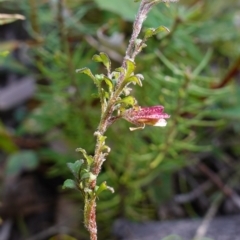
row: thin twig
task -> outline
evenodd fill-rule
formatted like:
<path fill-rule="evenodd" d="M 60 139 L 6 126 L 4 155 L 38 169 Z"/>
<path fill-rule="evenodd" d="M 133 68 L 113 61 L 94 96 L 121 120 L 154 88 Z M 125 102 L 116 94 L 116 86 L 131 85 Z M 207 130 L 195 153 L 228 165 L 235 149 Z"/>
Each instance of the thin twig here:
<path fill-rule="evenodd" d="M 240 68 L 240 56 L 238 56 L 238 57 L 231 67 L 230 68 L 226 74 L 218 84 L 212 86 L 213 89 L 216 89 L 221 88 L 225 86 L 231 81 L 232 81 L 234 76 L 239 72 Z"/>
<path fill-rule="evenodd" d="M 91 181 L 89 185 L 90 189 L 94 190 L 96 186 L 97 177 L 99 174 L 103 163 L 108 153 L 103 153 L 103 147 L 102 140 L 111 120 L 114 110 L 114 106 L 118 98 L 121 94 L 123 90 L 124 72 L 119 77 L 114 91 L 111 95 L 108 101 L 104 112 L 102 112 L 100 122 L 97 129 L 95 133 L 96 139 L 95 151 L 91 168 L 92 173 L 96 178 Z M 133 32 L 122 64 L 122 68 L 126 70 L 126 64 L 128 59 L 134 61 L 134 57 L 136 56 L 139 51 L 135 46 L 135 43 L 142 28 L 143 21 L 145 20 L 148 13 L 152 7 L 154 5 L 161 1 L 157 0 L 157 1 L 142 0 L 136 19 L 133 25 Z M 89 232 L 91 240 L 96 240 L 97 238 L 96 210 L 96 198 L 90 198 L 86 193 L 85 202 L 85 208 L 84 213 L 85 225 Z"/>
<path fill-rule="evenodd" d="M 240 209 L 240 198 L 236 192 L 226 184 L 224 184 L 220 177 L 207 167 L 205 164 L 201 163 L 198 166 L 201 171 L 207 176 L 208 176 L 211 181 L 227 196 L 231 198 L 234 204 Z"/>
<path fill-rule="evenodd" d="M 219 207 L 223 199 L 223 194 L 222 194 L 218 196 L 212 203 L 200 226 L 199 226 L 193 239 L 194 240 L 198 240 L 202 239 L 205 235 L 208 229 L 211 222 L 216 214 Z"/>
<path fill-rule="evenodd" d="M 193 190 L 187 193 L 184 193 L 176 195 L 174 199 L 176 203 L 185 203 L 190 202 L 196 199 L 207 191 L 211 189 L 214 185 L 214 184 L 212 181 L 208 180 L 203 183 L 202 182 L 199 186 L 191 188 L 193 189 Z M 221 179 L 224 179 L 231 174 L 229 168 L 222 168 L 218 173 Z M 225 158 L 225 161 L 229 164 L 230 164 L 231 169 L 235 169 L 236 167 L 235 165 L 231 163 L 231 165 Z M 233 184 L 229 183 L 230 186 L 232 187 Z M 209 155 L 204 155 L 205 157 Z M 203 158 L 203 155 L 202 157 L 199 158 Z M 229 159 L 229 156 L 228 157 Z"/>
<path fill-rule="evenodd" d="M 185 203 L 190 202 L 202 195 L 205 191 L 209 190 L 213 185 L 210 181 L 207 181 L 200 185 L 192 191 L 184 194 L 179 194 L 174 197 L 174 201 L 178 203 Z"/>

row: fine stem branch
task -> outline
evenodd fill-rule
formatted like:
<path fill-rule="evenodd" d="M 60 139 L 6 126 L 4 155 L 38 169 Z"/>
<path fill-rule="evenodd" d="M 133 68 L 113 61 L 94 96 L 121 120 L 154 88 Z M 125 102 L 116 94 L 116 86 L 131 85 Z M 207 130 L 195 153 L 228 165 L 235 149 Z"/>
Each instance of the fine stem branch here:
<path fill-rule="evenodd" d="M 76 188 L 81 191 L 84 197 L 84 222 L 85 226 L 89 232 L 91 240 L 97 240 L 96 206 L 96 200 L 100 192 L 104 190 L 114 191 L 111 187 L 107 186 L 105 181 L 98 186 L 97 183 L 97 178 L 101 170 L 102 165 L 110 151 L 110 148 L 105 143 L 106 138 L 105 134 L 109 126 L 116 120 L 121 117 L 138 126 L 135 128 L 130 128 L 130 130 L 143 129 L 146 123 L 147 124 L 155 126 L 166 126 L 165 118 L 169 118 L 171 116 L 163 112 L 164 106 L 156 106 L 143 108 L 137 107 L 135 98 L 126 93 L 128 90 L 127 85 L 131 83 L 137 83 L 142 87 L 141 78 L 141 74 L 134 74 L 135 66 L 135 57 L 141 52 L 146 40 L 150 36 L 145 34 L 144 40 L 138 39 L 143 23 L 152 7 L 160 2 L 167 2 L 163 0 L 141 0 L 140 6 L 135 20 L 133 24 L 133 30 L 121 67 L 112 72 L 111 71 L 111 63 L 107 55 L 103 53 L 94 56 L 94 60 L 103 63 L 107 70 L 107 76 L 103 75 L 94 76 L 91 72 L 91 70 L 86 68 L 80 69 L 80 72 L 84 73 L 91 77 L 98 88 L 101 106 L 101 115 L 98 127 L 94 134 L 96 141 L 94 153 L 94 156 L 89 156 L 84 149 L 79 148 L 78 151 L 82 152 L 86 161 L 81 160 L 69 165 L 74 174 L 77 181 L 76 185 L 73 184 L 71 179 L 65 183 Z M 102 88 L 101 81 L 105 81 L 109 89 L 107 92 Z M 126 106 L 119 104 L 119 102 L 124 102 L 127 98 L 131 100 L 130 104 L 126 102 Z M 115 111 L 120 111 L 116 116 Z"/>
<path fill-rule="evenodd" d="M 100 172 L 102 164 L 105 161 L 106 153 L 103 153 L 102 148 L 102 142 L 101 138 L 105 133 L 107 129 L 110 124 L 110 119 L 112 116 L 114 111 L 114 107 L 118 98 L 122 92 L 122 85 L 124 78 L 124 74 L 121 74 L 117 82 L 116 88 L 113 93 L 109 99 L 106 107 L 104 113 L 102 113 L 99 125 L 95 133 L 96 137 L 96 141 L 94 157 L 93 158 L 94 160 L 91 167 L 91 171 L 96 177 L 90 184 L 90 189 L 95 189 L 96 185 L 96 180 Z M 140 5 L 135 21 L 133 25 L 133 32 L 131 37 L 129 43 L 122 65 L 123 68 L 126 69 L 126 63 L 127 59 L 133 60 L 138 53 L 139 49 L 135 47 L 135 43 L 141 31 L 143 22 L 146 18 L 148 13 L 152 7 L 154 5 L 160 1 L 155 1 L 143 0 Z M 97 238 L 96 210 L 96 198 L 93 198 L 89 203 L 89 198 L 85 199 L 86 212 L 84 210 L 85 218 L 85 225 L 88 230 L 90 234 L 90 240 L 96 240 Z"/>
<path fill-rule="evenodd" d="M 135 20 L 133 26 L 133 32 L 129 41 L 129 43 L 123 62 L 122 67 L 126 69 L 126 60 L 129 59 L 134 60 L 133 56 L 135 57 L 139 52 L 137 48 L 135 48 L 135 43 L 141 31 L 143 23 L 146 18 L 148 13 L 154 5 L 155 5 L 161 1 L 156 1 L 142 0 Z M 109 100 L 105 111 L 102 115 L 97 131 L 99 134 L 103 136 L 106 131 L 108 126 L 114 110 L 114 106 L 116 103 L 117 99 L 120 95 L 122 92 L 122 81 L 124 80 L 124 76 L 125 75 L 121 74 L 118 80 L 116 89 L 115 90 Z M 97 136 L 95 151 L 94 160 L 93 165 L 98 165 L 98 167 L 93 167 L 94 170 L 95 168 L 94 174 L 98 174 L 101 167 L 101 164 L 99 167 L 99 159 L 101 151 L 101 149 L 99 141 L 99 137 Z"/>

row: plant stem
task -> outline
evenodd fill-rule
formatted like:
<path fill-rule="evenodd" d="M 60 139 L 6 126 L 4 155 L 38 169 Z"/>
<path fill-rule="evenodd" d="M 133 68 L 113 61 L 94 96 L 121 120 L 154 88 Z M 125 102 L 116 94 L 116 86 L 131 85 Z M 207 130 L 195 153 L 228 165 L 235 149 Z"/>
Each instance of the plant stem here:
<path fill-rule="evenodd" d="M 91 240 L 97 240 L 97 231 L 96 214 L 96 200 L 95 198 L 91 200 L 90 201 L 88 197 L 85 197 L 85 201 L 84 218 L 85 226 L 89 232 Z"/>
<path fill-rule="evenodd" d="M 142 28 L 143 21 L 146 19 L 147 14 L 150 10 L 152 6 L 156 4 L 156 2 L 155 1 L 149 2 L 149 0 L 143 0 L 140 5 L 138 13 L 135 21 L 133 25 L 133 32 L 130 40 L 122 66 L 124 69 L 125 67 L 126 61 L 127 59 L 132 57 L 133 55 L 136 56 L 135 42 Z M 122 85 L 121 85 L 124 79 L 124 75 L 123 74 L 119 77 L 117 86 L 115 90 L 109 100 L 105 111 L 102 115 L 98 128 L 97 132 L 101 134 L 103 136 L 107 129 L 109 120 L 110 119 L 112 115 L 114 110 L 114 106 L 118 97 L 119 97 L 122 92 Z M 101 154 L 101 150 L 98 136 L 97 139 L 95 150 L 94 161 L 93 165 L 98 166 L 100 167 L 93 167 L 93 174 L 98 175 L 100 171 L 101 166 L 99 163 L 99 158 Z"/>
<path fill-rule="evenodd" d="M 116 88 L 109 99 L 106 107 L 104 111 L 101 115 L 101 119 L 96 132 L 95 131 L 96 139 L 96 143 L 95 147 L 94 160 L 91 166 L 91 172 L 96 176 L 95 180 L 91 181 L 90 185 L 90 189 L 94 190 L 96 186 L 96 181 L 97 177 L 100 173 L 101 167 L 105 159 L 108 154 L 103 152 L 103 147 L 102 138 L 110 124 L 110 120 L 113 115 L 115 105 L 119 96 L 122 94 L 123 88 L 124 74 L 121 74 L 117 82 Z M 122 65 L 123 68 L 126 69 L 126 61 L 130 58 L 133 62 L 135 57 L 139 52 L 137 47 L 135 49 L 135 43 L 142 28 L 142 25 L 147 16 L 147 15 L 151 8 L 159 2 L 158 0 L 156 1 L 142 0 L 135 20 L 133 26 L 133 32 L 131 37 L 129 43 Z M 90 240 L 97 240 L 97 235 L 96 212 L 96 197 L 91 198 L 86 196 L 85 201 L 85 209 L 84 213 L 85 225 L 90 234 Z"/>
<path fill-rule="evenodd" d="M 30 21 L 33 32 L 34 30 L 34 35 L 36 35 L 38 39 L 40 35 L 40 26 L 39 24 L 37 10 L 38 8 L 36 0 L 29 0 L 30 12 Z"/>
<path fill-rule="evenodd" d="M 135 20 L 133 26 L 133 32 L 131 37 L 129 43 L 128 47 L 126 51 L 126 55 L 124 59 L 123 65 L 123 67 L 127 58 L 131 58 L 133 56 L 133 52 L 135 49 L 135 42 L 142 28 L 142 25 L 147 16 L 148 13 L 152 7 L 154 5 L 157 3 L 156 1 L 142 0 L 140 6 Z M 133 58 L 132 60 L 134 60 Z"/>

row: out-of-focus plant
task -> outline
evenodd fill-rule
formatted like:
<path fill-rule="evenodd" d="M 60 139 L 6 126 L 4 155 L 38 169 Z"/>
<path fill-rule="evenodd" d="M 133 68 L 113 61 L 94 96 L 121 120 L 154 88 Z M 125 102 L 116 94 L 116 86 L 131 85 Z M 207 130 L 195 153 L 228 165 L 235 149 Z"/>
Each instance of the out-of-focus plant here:
<path fill-rule="evenodd" d="M 23 20 L 26 18 L 23 15 L 19 14 L 8 14 L 0 13 L 0 25 L 8 24 L 9 23 L 13 22 L 17 20 Z"/>
<path fill-rule="evenodd" d="M 18 20 L 25 20 L 25 17 L 23 15 L 19 14 L 12 14 L 0 13 L 0 25 L 4 25 L 10 23 L 11 23 Z M 9 53 L 8 49 L 7 49 L 3 47 L 7 47 L 5 45 L 1 46 L 0 44 L 0 61 L 1 59 L 1 58 L 6 57 Z"/>

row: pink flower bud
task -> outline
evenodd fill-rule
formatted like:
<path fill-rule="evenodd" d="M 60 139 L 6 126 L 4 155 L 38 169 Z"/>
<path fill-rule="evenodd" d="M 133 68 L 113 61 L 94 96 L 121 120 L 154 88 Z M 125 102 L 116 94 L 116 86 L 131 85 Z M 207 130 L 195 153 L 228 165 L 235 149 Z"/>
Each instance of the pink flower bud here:
<path fill-rule="evenodd" d="M 165 107 L 158 105 L 160 106 L 144 107 L 137 107 L 126 110 L 123 114 L 122 117 L 126 120 L 140 127 L 140 128 L 144 128 L 145 124 L 154 126 L 158 126 L 163 127 L 167 125 L 167 121 L 165 119 L 170 117 L 171 116 L 163 112 L 164 108 Z M 131 129 L 129 130 L 133 130 L 135 129 Z"/>

